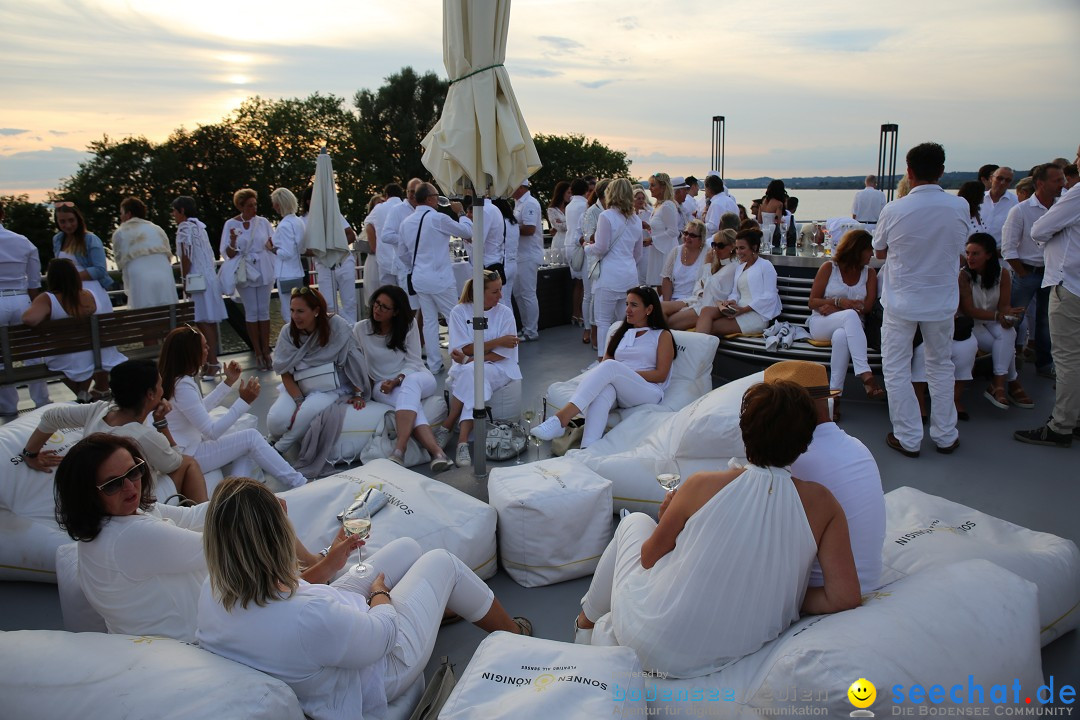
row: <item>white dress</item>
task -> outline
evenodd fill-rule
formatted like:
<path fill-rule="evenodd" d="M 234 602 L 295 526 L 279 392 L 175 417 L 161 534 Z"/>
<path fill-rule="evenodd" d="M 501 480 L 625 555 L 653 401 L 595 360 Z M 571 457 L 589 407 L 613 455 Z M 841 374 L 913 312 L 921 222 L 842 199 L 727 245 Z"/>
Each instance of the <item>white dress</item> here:
<path fill-rule="evenodd" d="M 128 307 L 132 309 L 177 304 L 176 282 L 171 263 L 172 254 L 167 236 L 162 228 L 142 218 L 131 218 L 122 224 L 114 233 L 112 243 L 115 261 L 122 271 L 124 288 Z"/>
<path fill-rule="evenodd" d="M 565 242 L 567 234 L 567 225 L 565 215 L 563 211 L 555 207 L 551 207 L 547 209 L 547 215 L 551 229 L 554 233 L 550 247 L 556 253 L 553 253 L 556 262 L 565 262 Z"/>
<path fill-rule="evenodd" d="M 63 373 L 67 378 L 75 382 L 81 382 L 90 378 L 94 372 L 94 359 L 92 350 L 78 352 L 52 356 L 45 358 L 45 364 L 51 371 Z M 107 371 L 128 359 L 114 347 L 102 348 L 101 355 L 103 369 Z M 71 317 L 64 309 L 55 295 L 49 291 L 48 295 L 51 305 L 51 320 L 58 320 Z M 95 310 L 95 314 L 100 314 Z"/>
<path fill-rule="evenodd" d="M 652 243 L 650 249 L 646 283 L 651 286 L 659 286 L 661 282 L 662 269 L 668 253 L 679 245 L 680 233 L 678 209 L 673 201 L 666 201 L 654 209 L 650 222 Z"/>
<path fill-rule="evenodd" d="M 89 291 L 94 297 L 97 305 L 97 309 L 94 314 L 112 314 L 112 305 L 107 290 L 102 286 L 98 280 L 92 279 L 82 279 L 82 289 Z M 56 254 L 56 258 L 69 259 L 75 266 L 79 274 L 87 270 L 79 263 L 76 256 L 64 251 L 62 251 Z"/>
<path fill-rule="evenodd" d="M 194 217 L 178 224 L 176 238 L 177 253 L 190 261 L 189 274 L 201 274 L 206 282 L 206 291 L 193 292 L 188 294 L 194 303 L 195 322 L 216 323 L 225 320 L 228 316 L 218 281 L 215 260 L 207 233 L 205 224 Z"/>

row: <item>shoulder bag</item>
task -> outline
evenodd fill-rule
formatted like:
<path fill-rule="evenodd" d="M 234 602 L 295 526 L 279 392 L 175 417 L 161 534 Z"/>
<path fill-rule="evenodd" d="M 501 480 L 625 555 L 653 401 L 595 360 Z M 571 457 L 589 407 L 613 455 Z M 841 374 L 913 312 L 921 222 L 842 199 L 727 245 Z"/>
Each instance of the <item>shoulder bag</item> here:
<path fill-rule="evenodd" d="M 494 461 L 503 461 L 516 457 L 522 453 L 526 447 L 528 441 L 524 431 L 518 424 L 501 421 L 489 421 L 485 445 L 485 454 L 487 459 Z"/>
<path fill-rule="evenodd" d="M 600 269 L 603 258 L 610 253 L 617 242 L 628 229 L 630 225 L 630 220 L 635 220 L 637 216 L 633 216 L 627 220 L 619 234 L 610 242 L 608 249 L 604 254 L 604 255 L 597 259 L 595 263 L 590 270 L 589 276 L 590 280 L 594 280 L 598 278 L 600 274 Z"/>
<path fill-rule="evenodd" d="M 413 713 L 409 716 L 409 720 L 436 720 L 456 685 L 456 680 L 453 670 L 453 666 L 446 655 L 441 660 L 441 664 L 428 683 L 422 696 Z"/>
<path fill-rule="evenodd" d="M 419 241 L 423 223 L 429 213 L 425 213 L 421 216 L 414 244 L 414 250 L 412 260 L 412 265 L 406 278 L 407 284 L 407 291 L 408 295 L 413 296 L 417 294 L 414 288 L 413 281 L 413 273 L 415 269 Z"/>
<path fill-rule="evenodd" d="M 568 264 L 573 271 L 579 272 L 583 269 L 585 261 L 585 252 L 580 238 L 579 241 L 575 242 L 570 246 L 569 251 Z"/>

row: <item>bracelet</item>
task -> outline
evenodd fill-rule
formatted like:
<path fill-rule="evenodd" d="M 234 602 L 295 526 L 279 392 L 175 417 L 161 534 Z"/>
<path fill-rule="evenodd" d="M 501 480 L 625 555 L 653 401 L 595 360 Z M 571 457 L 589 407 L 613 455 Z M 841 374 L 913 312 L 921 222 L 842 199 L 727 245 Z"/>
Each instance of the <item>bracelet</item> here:
<path fill-rule="evenodd" d="M 834 305 L 838 308 L 840 308 L 841 299 L 837 296 L 838 297 L 834 297 L 833 302 L 834 300 Z"/>
<path fill-rule="evenodd" d="M 23 458 L 28 459 L 35 459 L 39 456 L 39 451 L 31 453 L 28 449 L 24 447 L 20 454 Z"/>
<path fill-rule="evenodd" d="M 369 594 L 368 599 L 369 603 L 373 600 L 375 596 L 380 595 L 384 595 L 388 600 L 392 602 L 392 599 L 390 593 L 386 591 L 375 591 Z"/>
<path fill-rule="evenodd" d="M 399 384 L 402 383 L 405 378 L 405 374 L 399 374 L 396 379 Z"/>
<path fill-rule="evenodd" d="M 330 546 L 325 548 L 321 549 L 318 554 L 323 557 L 327 557 L 330 550 Z"/>
<path fill-rule="evenodd" d="M 164 429 L 168 427 L 168 423 L 167 419 L 158 420 L 153 422 L 152 424 L 154 428 L 159 430 Z"/>

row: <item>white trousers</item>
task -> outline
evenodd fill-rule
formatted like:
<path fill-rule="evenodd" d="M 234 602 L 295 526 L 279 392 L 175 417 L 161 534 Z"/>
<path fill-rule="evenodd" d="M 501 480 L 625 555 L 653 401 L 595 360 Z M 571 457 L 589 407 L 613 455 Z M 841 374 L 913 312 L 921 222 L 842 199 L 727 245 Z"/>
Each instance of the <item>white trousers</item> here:
<path fill-rule="evenodd" d="M 316 261 L 316 267 L 319 287 L 327 303 L 328 312 L 339 314 L 353 325 L 357 322 L 356 267 L 355 257 L 351 252 L 333 269 Z"/>
<path fill-rule="evenodd" d="M 517 273 L 517 266 L 516 261 L 507 261 L 504 265 L 504 272 L 506 279 L 502 289 L 502 294 L 500 303 L 513 310 L 512 299 Z"/>
<path fill-rule="evenodd" d="M 590 259 L 587 255 L 582 279 L 583 283 L 582 318 L 584 329 L 588 330 L 593 326 L 594 312 L 593 280 L 589 276 Z"/>
<path fill-rule="evenodd" d="M 1080 295 L 1074 294 L 1061 285 L 1050 288 L 1048 315 L 1049 329 L 1052 341 L 1052 355 L 1056 372 L 1056 388 L 1054 409 L 1048 424 L 1051 430 L 1060 433 L 1070 433 L 1077 427 L 1080 416 Z"/>
<path fill-rule="evenodd" d="M 538 336 L 539 307 L 536 290 L 537 286 L 537 274 L 540 263 L 540 259 L 519 259 L 513 290 L 513 297 L 517 302 L 522 324 L 522 332 L 526 337 L 534 338 Z"/>
<path fill-rule="evenodd" d="M 420 371 L 407 374 L 400 386 L 396 387 L 389 393 L 384 393 L 379 389 L 381 381 L 375 383 L 373 389 L 373 397 L 376 401 L 393 406 L 396 411 L 412 411 L 416 413 L 414 427 L 430 424 L 422 405 L 422 400 L 434 394 L 437 388 L 437 383 L 433 374 L 427 371 Z"/>
<path fill-rule="evenodd" d="M 954 380 L 959 381 L 971 381 L 973 376 L 972 372 L 978 349 L 978 343 L 972 335 L 965 340 L 957 341 L 952 341 L 950 352 L 954 367 Z M 912 382 L 927 382 L 925 362 L 925 351 L 922 344 L 914 348 L 912 358 Z"/>
<path fill-rule="evenodd" d="M 448 376 L 452 390 L 452 396 L 463 403 L 461 419 L 469 420 L 473 418 L 475 385 L 474 368 L 473 363 L 461 364 L 455 363 L 451 366 Z M 510 383 L 512 379 L 502 370 L 500 362 L 485 362 L 484 369 L 484 396 L 485 403 L 489 401 L 495 391 Z"/>
<path fill-rule="evenodd" d="M 0 296 L 0 324 L 8 326 L 22 324 L 22 314 L 30 307 L 31 302 L 28 294 Z M 15 385 L 0 387 L 0 415 L 15 415 L 18 411 L 18 392 Z M 40 407 L 51 402 L 46 381 L 38 380 L 29 384 L 29 393 L 36 406 Z"/>
<path fill-rule="evenodd" d="M 612 595 L 615 583 L 628 577 L 641 563 L 641 546 L 652 534 L 657 526 L 657 522 L 644 513 L 632 513 L 621 520 L 612 539 L 601 556 L 586 594 L 582 599 L 581 604 L 586 617 L 593 623 L 612 610 Z"/>
<path fill-rule="evenodd" d="M 249 323 L 269 320 L 269 306 L 271 294 L 272 282 L 262 285 L 241 287 L 236 289 L 241 298 L 245 315 L 245 321 Z"/>
<path fill-rule="evenodd" d="M 932 440 L 939 447 L 949 446 L 957 439 L 956 410 L 953 401 L 954 367 L 951 355 L 952 338 L 954 323 L 952 318 L 932 321 L 916 321 L 899 318 L 885 309 L 882 329 L 882 363 L 893 433 L 905 450 L 916 451 L 920 449 L 923 433 L 918 402 L 911 382 L 912 344 L 916 328 L 921 329 L 925 354 L 926 372 L 932 405 L 929 434 Z"/>
<path fill-rule="evenodd" d="M 621 362 L 612 359 L 600 363 L 585 374 L 569 401 L 582 411 L 585 417 L 581 447 L 585 448 L 602 437 L 606 426 L 609 412 L 617 403 L 621 407 L 631 407 L 639 405 L 659 403 L 663 398 L 663 390 L 657 385 L 646 381 L 637 373 Z"/>
<path fill-rule="evenodd" d="M 494 601 L 494 593 L 472 570 L 453 554 L 445 550 L 432 550 L 424 554 L 416 540 L 404 537 L 392 541 L 365 560 L 373 567 L 366 577 L 360 578 L 350 571 L 333 583 L 334 587 L 368 596 L 373 580 L 382 572 L 392 595 L 392 604 L 398 615 L 396 640 L 386 662 L 384 684 L 387 701 L 393 701 L 412 685 L 424 670 L 431 655 L 445 611 L 449 610 L 472 623 L 479 622 L 490 610 Z"/>
<path fill-rule="evenodd" d="M 436 293 L 426 293 L 418 291 L 417 296 L 423 319 L 422 329 L 427 355 L 426 361 L 428 369 L 434 374 L 440 373 L 443 367 L 443 362 L 439 336 L 440 328 L 438 320 L 439 314 L 448 319 L 458 299 L 455 286 L 449 286 Z"/>
<path fill-rule="evenodd" d="M 980 350 L 991 353 L 993 369 L 993 375 L 998 376 L 1005 375 L 1010 382 L 1016 379 L 1017 375 L 1015 367 L 1015 350 L 1016 330 L 1012 328 L 1005 329 L 998 323 L 994 321 L 986 322 L 976 321 L 972 333 L 976 340 Z"/>
<path fill-rule="evenodd" d="M 307 395 L 296 414 L 295 419 L 290 427 L 289 422 L 296 407 L 295 402 L 285 390 L 283 386 L 279 386 L 279 395 L 267 414 L 267 428 L 271 435 L 278 437 L 274 445 L 278 452 L 285 453 L 302 437 L 316 416 L 323 410 L 337 401 L 340 396 L 337 392 L 315 392 Z"/>
<path fill-rule="evenodd" d="M 625 319 L 626 309 L 626 292 L 613 290 L 605 288 L 599 288 L 594 291 L 593 296 L 594 320 L 598 333 L 598 356 L 603 357 L 605 350 L 605 334 L 613 322 Z"/>
<path fill-rule="evenodd" d="M 867 356 L 867 342 L 862 319 L 856 311 L 850 309 L 834 312 L 827 316 L 812 314 L 809 319 L 808 328 L 812 338 L 816 340 L 831 340 L 830 385 L 832 389 L 843 389 L 849 358 L 857 376 L 870 371 Z"/>
<path fill-rule="evenodd" d="M 363 268 L 363 285 L 364 303 L 365 307 L 369 305 L 374 293 L 380 286 L 379 281 L 380 277 L 380 273 L 376 256 L 374 253 L 369 253 L 365 261 Z"/>
<path fill-rule="evenodd" d="M 306 478 L 289 465 L 280 454 L 273 449 L 256 429 L 246 429 L 235 432 L 230 432 L 216 439 L 202 441 L 191 454 L 199 464 L 204 473 L 219 469 L 232 462 L 231 474 L 239 476 L 251 476 L 256 465 L 266 473 L 272 475 L 287 486 L 295 488 L 306 484 Z"/>

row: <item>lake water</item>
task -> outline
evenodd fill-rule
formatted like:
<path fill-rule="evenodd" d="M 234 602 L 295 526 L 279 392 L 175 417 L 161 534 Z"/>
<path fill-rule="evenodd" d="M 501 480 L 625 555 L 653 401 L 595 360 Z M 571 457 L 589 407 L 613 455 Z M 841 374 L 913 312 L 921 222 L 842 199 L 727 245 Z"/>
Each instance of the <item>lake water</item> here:
<path fill-rule="evenodd" d="M 856 190 L 816 189 L 801 189 L 788 192 L 799 198 L 799 205 L 796 215 L 796 221 L 800 223 L 813 220 L 824 220 L 835 217 L 850 217 L 852 204 Z M 748 210 L 753 199 L 763 197 L 765 188 L 732 188 L 729 192 L 735 197 L 737 202 L 744 205 Z"/>

